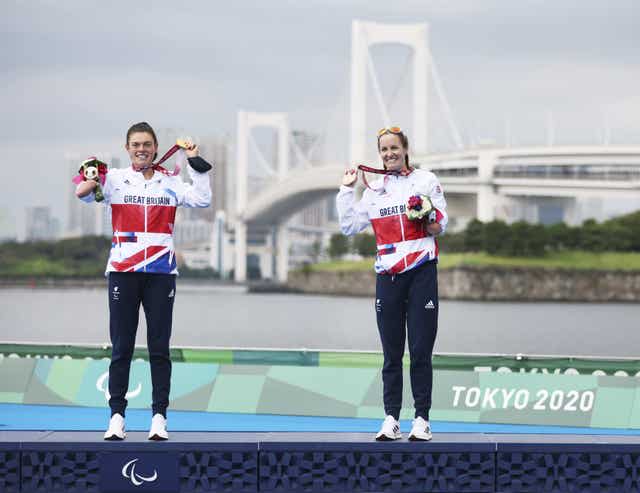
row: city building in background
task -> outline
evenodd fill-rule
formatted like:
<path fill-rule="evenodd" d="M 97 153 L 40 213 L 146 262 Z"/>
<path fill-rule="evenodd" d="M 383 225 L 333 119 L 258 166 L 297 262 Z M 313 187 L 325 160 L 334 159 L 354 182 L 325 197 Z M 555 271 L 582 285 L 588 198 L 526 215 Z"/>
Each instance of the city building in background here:
<path fill-rule="evenodd" d="M 33 206 L 25 208 L 25 241 L 48 241 L 57 239 L 60 232 L 60 223 L 59 219 L 53 216 L 50 207 L 46 206 Z"/>
<path fill-rule="evenodd" d="M 224 137 L 209 136 L 194 140 L 198 143 L 200 155 L 213 165 L 213 169 L 209 174 L 210 183 L 213 194 L 211 206 L 206 208 L 184 208 L 182 217 L 186 220 L 197 220 L 201 219 L 213 223 L 217 210 L 225 210 L 227 198 L 227 176 L 229 149 L 228 138 Z M 181 174 L 184 181 L 188 183 L 190 182 L 187 169 L 182 169 Z"/>
<path fill-rule="evenodd" d="M 7 208 L 0 208 L 0 243 L 12 241 L 17 241 L 18 237 L 16 229 L 16 222 L 14 217 L 12 217 Z"/>

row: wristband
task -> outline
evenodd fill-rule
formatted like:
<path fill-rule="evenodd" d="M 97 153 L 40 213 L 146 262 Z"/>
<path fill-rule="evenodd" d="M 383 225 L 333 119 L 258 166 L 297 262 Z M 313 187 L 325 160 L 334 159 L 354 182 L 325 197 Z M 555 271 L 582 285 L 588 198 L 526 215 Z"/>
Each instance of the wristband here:
<path fill-rule="evenodd" d="M 200 173 L 204 173 L 209 171 L 212 169 L 212 165 L 199 156 L 194 157 L 189 157 L 188 160 L 189 165 L 196 171 Z"/>

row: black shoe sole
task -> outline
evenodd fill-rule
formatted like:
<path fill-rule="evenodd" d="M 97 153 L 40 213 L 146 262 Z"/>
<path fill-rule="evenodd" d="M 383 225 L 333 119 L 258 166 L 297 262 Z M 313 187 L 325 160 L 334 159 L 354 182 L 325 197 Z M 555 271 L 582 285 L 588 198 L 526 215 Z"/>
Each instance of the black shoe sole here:
<path fill-rule="evenodd" d="M 383 436 L 377 437 L 376 436 L 375 441 L 384 442 L 390 442 L 402 439 L 400 438 L 391 438 L 385 435 L 381 435 Z"/>
<path fill-rule="evenodd" d="M 168 439 L 169 438 L 164 438 L 157 435 L 155 435 L 153 436 L 148 438 L 149 441 L 167 441 Z"/>
<path fill-rule="evenodd" d="M 409 441 L 422 442 L 426 442 L 431 441 L 432 438 L 426 439 L 419 438 L 412 436 L 411 435 L 408 439 Z"/>
<path fill-rule="evenodd" d="M 118 437 L 115 435 L 113 435 L 111 436 L 103 439 L 106 441 L 122 441 L 125 439 L 123 438 Z"/>

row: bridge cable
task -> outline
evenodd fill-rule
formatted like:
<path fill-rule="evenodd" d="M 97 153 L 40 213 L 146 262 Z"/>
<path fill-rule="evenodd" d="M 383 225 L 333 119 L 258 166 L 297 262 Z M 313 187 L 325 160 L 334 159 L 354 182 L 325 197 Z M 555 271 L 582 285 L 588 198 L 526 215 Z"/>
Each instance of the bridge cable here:
<path fill-rule="evenodd" d="M 439 100 L 442 105 L 443 112 L 451 133 L 452 140 L 453 140 L 456 147 L 460 150 L 464 149 L 464 144 L 455 121 L 452 111 L 448 103 L 440 77 L 433 57 L 429 51 L 427 55 L 430 63 L 431 73 Z"/>
<path fill-rule="evenodd" d="M 258 163 L 265 172 L 271 177 L 275 176 L 275 172 L 270 165 L 257 145 L 250 131 L 249 133 L 248 139 L 252 151 L 256 154 Z"/>
<path fill-rule="evenodd" d="M 293 149 L 305 168 L 310 168 L 313 166 L 308 157 L 302 150 L 295 140 L 294 136 L 291 134 L 290 142 Z"/>
<path fill-rule="evenodd" d="M 321 133 L 315 141 L 306 155 L 310 158 L 322 144 L 324 150 L 322 157 L 324 161 L 327 158 L 326 153 L 327 138 L 331 129 L 336 128 L 337 125 L 332 123 L 338 119 L 341 123 L 344 119 L 344 117 L 339 119 L 339 110 L 344 109 L 345 106 L 344 101 L 349 90 L 350 84 L 350 80 L 348 72 L 343 79 L 343 83 L 336 103 L 332 108 L 326 123 Z M 340 161 L 342 158 L 338 158 Z"/>
<path fill-rule="evenodd" d="M 409 67 L 411 63 L 413 56 L 413 52 L 409 50 L 409 53 L 405 61 L 404 65 L 402 69 L 400 78 L 395 88 L 392 93 L 390 100 L 389 106 L 392 107 L 395 103 L 396 98 L 406 78 L 406 75 L 409 71 Z"/>
<path fill-rule="evenodd" d="M 387 127 L 391 125 L 387 107 L 386 107 L 380 85 L 377 76 L 369 48 L 367 48 L 367 66 L 373 85 L 375 95 L 380 109 L 383 116 L 384 126 Z"/>

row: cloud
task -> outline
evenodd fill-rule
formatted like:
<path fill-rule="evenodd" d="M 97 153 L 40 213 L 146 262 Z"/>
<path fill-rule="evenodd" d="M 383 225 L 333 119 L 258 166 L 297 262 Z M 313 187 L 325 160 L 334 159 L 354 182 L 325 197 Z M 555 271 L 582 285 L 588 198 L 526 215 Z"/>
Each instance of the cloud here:
<path fill-rule="evenodd" d="M 2 83 L 4 87 L 0 100 L 1 106 L 15 108 L 3 133 L 4 139 L 11 140 L 32 134 L 34 127 L 45 130 L 41 136 L 47 139 L 72 135 L 84 138 L 118 132 L 131 121 L 145 119 L 156 122 L 158 126 L 180 126 L 188 128 L 192 122 L 201 127 L 217 128 L 221 123 L 215 123 L 213 117 L 224 108 L 224 113 L 228 112 L 227 104 L 220 99 L 216 82 L 178 71 L 159 74 L 143 70 L 124 73 L 99 71 L 86 72 L 76 69 L 39 73 L 24 73 L 17 76 L 3 78 Z"/>

